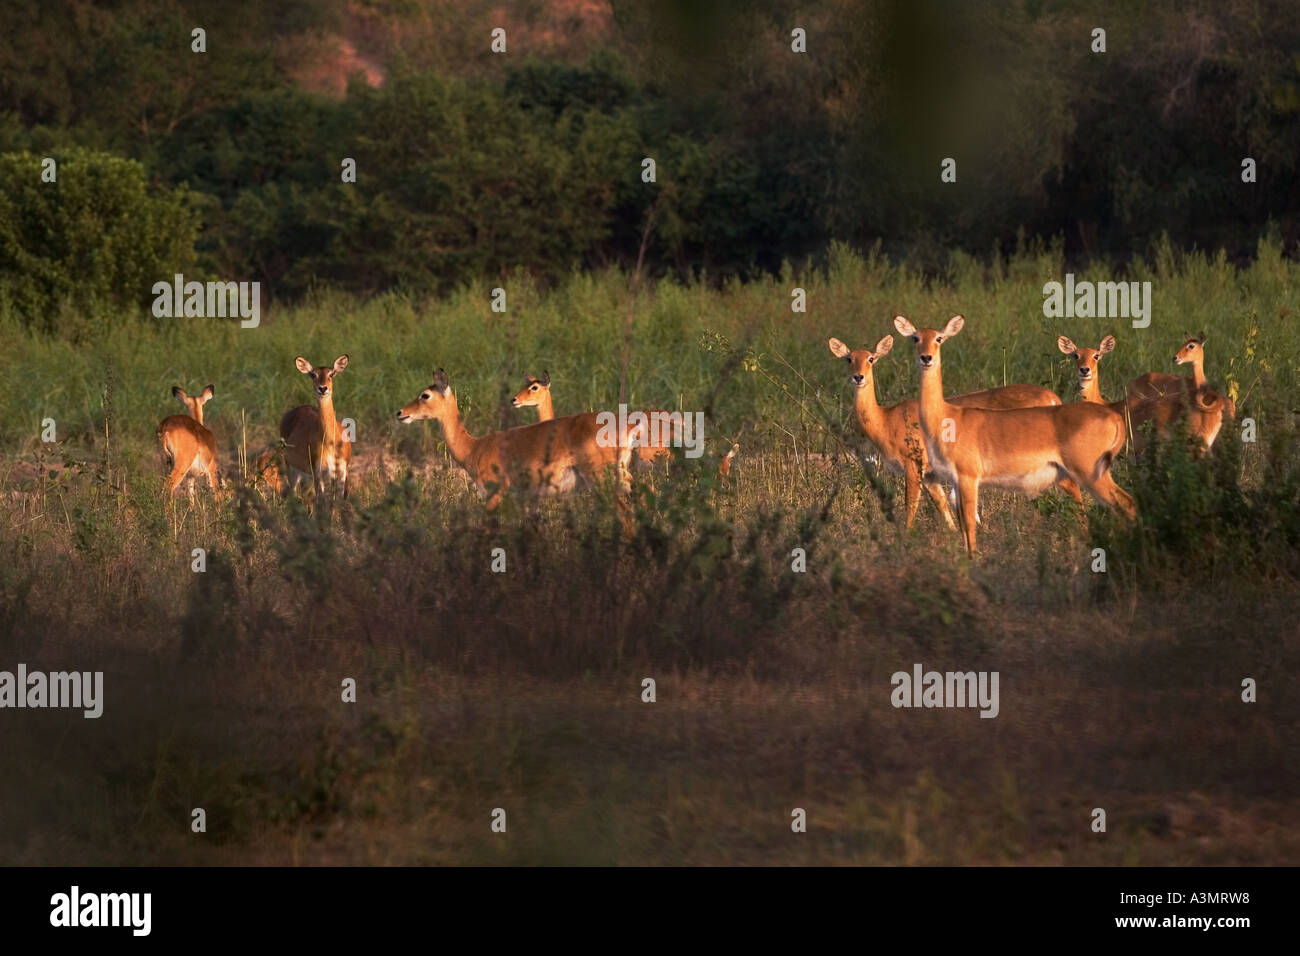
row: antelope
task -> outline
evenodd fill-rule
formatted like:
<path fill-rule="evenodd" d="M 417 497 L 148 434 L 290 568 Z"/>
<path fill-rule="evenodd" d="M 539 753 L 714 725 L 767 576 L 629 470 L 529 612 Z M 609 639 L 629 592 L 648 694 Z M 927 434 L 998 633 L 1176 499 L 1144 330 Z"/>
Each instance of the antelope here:
<path fill-rule="evenodd" d="M 168 493 L 173 494 L 188 475 L 205 474 L 211 489 L 215 492 L 217 488 L 217 469 L 218 453 L 216 439 L 212 432 L 203 425 L 203 406 L 214 397 L 214 385 L 209 385 L 197 396 L 191 397 L 177 385 L 172 388 L 172 395 L 186 407 L 188 415 L 180 414 L 167 417 L 159 424 L 157 432 L 160 440 L 165 467 L 171 467 L 168 482 Z M 192 497 L 193 489 L 192 482 L 189 488 Z"/>
<path fill-rule="evenodd" d="M 289 484 L 283 476 L 283 463 L 277 448 L 268 448 L 259 454 L 247 477 L 248 486 L 259 489 L 262 485 L 282 495 L 287 493 L 289 489 Z"/>
<path fill-rule="evenodd" d="M 730 448 L 722 458 L 718 467 L 718 474 L 724 485 L 729 484 L 729 478 L 731 471 L 732 462 L 740 450 L 739 443 L 733 443 Z"/>
<path fill-rule="evenodd" d="M 313 367 L 304 357 L 295 358 L 295 367 L 313 381 L 318 405 L 301 405 L 290 410 L 282 418 L 278 429 L 285 444 L 284 461 L 290 473 L 289 484 L 296 488 L 304 476 L 310 478 L 318 495 L 324 494 L 326 477 L 336 486 L 341 484 L 344 499 L 348 497 L 348 473 L 352 450 L 350 441 L 343 440 L 333 405 L 333 379 L 348 366 L 349 357 L 345 354 L 338 357 L 332 366 Z"/>
<path fill-rule="evenodd" d="M 1127 399 L 1116 402 L 1107 403 L 1101 395 L 1099 379 L 1099 362 L 1101 357 L 1113 351 L 1117 342 L 1113 335 L 1108 335 L 1099 342 L 1098 348 L 1079 348 L 1067 336 L 1058 336 L 1058 347 L 1060 351 L 1076 361 L 1080 395 L 1082 401 L 1094 404 L 1104 405 L 1125 419 L 1130 403 Z"/>
<path fill-rule="evenodd" d="M 536 378 L 527 373 L 524 387 L 513 397 L 512 404 L 513 408 L 533 407 L 537 408 L 539 422 L 550 420 L 554 418 L 549 372 L 544 370 L 541 378 Z"/>
<path fill-rule="evenodd" d="M 1146 444 L 1141 438 L 1140 425 L 1153 421 L 1156 434 L 1168 438 L 1178 420 L 1186 419 L 1189 433 L 1197 443 L 1196 453 L 1199 458 L 1211 449 L 1221 429 L 1225 413 L 1232 418 L 1234 407 L 1230 399 L 1203 386 L 1183 395 L 1170 395 L 1138 402 L 1130 406 L 1129 412 L 1134 438 L 1135 450 L 1140 450 Z"/>
<path fill-rule="evenodd" d="M 526 374 L 526 381 L 523 389 L 513 397 L 512 406 L 516 408 L 536 407 L 538 412 L 538 422 L 545 422 L 554 418 L 549 372 L 545 370 L 541 379 Z M 638 462 L 648 463 L 672 456 L 671 446 L 662 436 L 651 436 L 651 441 L 635 446 L 634 457 Z M 654 415 L 654 410 L 646 410 L 645 415 L 650 416 Z M 613 461 L 612 449 L 609 461 Z"/>
<path fill-rule="evenodd" d="M 1113 335 L 1107 335 L 1096 348 L 1079 348 L 1066 336 L 1058 336 L 1058 348 L 1076 361 L 1079 379 L 1080 396 L 1083 401 L 1103 405 L 1121 416 L 1132 439 L 1134 451 L 1141 454 L 1147 441 L 1142 426 L 1149 422 L 1153 423 L 1158 434 L 1168 437 L 1174 422 L 1186 415 L 1190 432 L 1200 444 L 1198 454 L 1202 454 L 1211 448 L 1221 427 L 1225 408 L 1230 406 L 1230 400 L 1213 392 L 1201 384 L 1185 393 L 1181 389 L 1145 399 L 1128 398 L 1117 402 L 1105 403 L 1100 391 L 1099 374 L 1099 359 L 1114 349 L 1116 343 Z M 1178 376 L 1167 376 L 1180 384 L 1186 380 Z M 1198 341 L 1189 337 L 1187 346 L 1198 345 Z M 1199 357 L 1194 368 L 1200 368 Z"/>
<path fill-rule="evenodd" d="M 512 399 L 512 408 L 537 407 L 539 422 L 552 420 L 554 416 L 549 372 L 544 370 L 540 378 L 527 374 L 524 386 Z M 672 453 L 670 441 L 662 432 L 656 435 L 652 429 L 646 442 L 635 447 L 634 460 L 646 464 L 670 457 Z M 739 444 L 734 444 L 719 462 L 718 476 L 725 479 L 730 473 L 731 462 L 739 451 Z M 661 410 L 648 410 L 644 412 L 651 420 L 657 411 L 666 416 L 668 412 Z"/>
<path fill-rule="evenodd" d="M 894 338 L 886 334 L 873 349 L 850 350 L 839 338 L 828 338 L 828 345 L 832 355 L 847 361 L 850 367 L 850 383 L 855 389 L 855 412 L 860 429 L 879 451 L 887 467 L 894 471 L 903 473 L 905 482 L 906 528 L 912 528 L 919 505 L 921 487 L 926 490 L 949 528 L 957 527 L 940 483 L 931 473 L 928 457 L 918 431 L 918 403 L 916 399 L 907 399 L 892 407 L 881 407 L 875 397 L 873 365 L 892 350 Z M 950 402 L 964 407 L 1011 408 L 1061 405 L 1060 399 L 1048 389 L 1029 385 L 1011 385 L 987 389 L 954 397 Z M 1060 487 L 1077 500 L 1082 500 L 1077 487 L 1063 480 Z"/>
<path fill-rule="evenodd" d="M 613 442 L 602 441 L 602 427 L 596 412 L 558 418 L 475 437 L 468 432 L 461 418 L 456 398 L 443 369 L 438 369 L 433 383 L 397 412 L 397 420 L 403 424 L 432 419 L 440 423 L 453 460 L 471 476 L 489 511 L 495 510 L 512 484 L 523 483 L 530 494 L 541 496 L 566 493 L 593 482 L 611 463 L 611 445 L 621 493 L 630 489 L 630 462 L 636 442 L 645 440 L 649 428 L 645 422 L 629 425 L 625 434 L 616 435 Z"/>
<path fill-rule="evenodd" d="M 1088 489 L 1095 497 L 1132 518 L 1137 513 L 1132 497 L 1115 483 L 1108 472 L 1126 437 L 1122 418 L 1108 408 L 1087 402 L 1026 408 L 994 409 L 958 406 L 944 399 L 940 355 L 941 343 L 962 331 L 965 318 L 954 315 L 942 330 L 918 330 L 902 315 L 894 317 L 895 329 L 915 342 L 920 379 L 919 423 L 931 464 L 937 476 L 955 485 L 968 555 L 976 555 L 976 515 L 981 484 L 1007 488 L 1034 495 L 1066 477 Z"/>
<path fill-rule="evenodd" d="M 1191 364 L 1193 373 L 1190 379 L 1184 376 L 1167 373 L 1148 372 L 1130 382 L 1127 393 L 1131 400 L 1144 400 L 1185 394 L 1189 396 L 1208 385 L 1204 369 L 1204 344 L 1207 337 L 1203 331 L 1194 336 L 1185 332 L 1185 343 L 1173 358 L 1174 365 Z M 1229 397 L 1223 399 L 1230 418 L 1235 418 L 1235 405 Z M 1214 392 L 1211 397 L 1218 397 Z"/>

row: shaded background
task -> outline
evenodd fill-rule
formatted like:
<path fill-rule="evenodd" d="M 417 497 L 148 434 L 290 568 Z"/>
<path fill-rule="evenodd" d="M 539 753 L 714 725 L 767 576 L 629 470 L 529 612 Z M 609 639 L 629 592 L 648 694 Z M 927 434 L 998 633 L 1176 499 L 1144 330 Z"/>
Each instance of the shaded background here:
<path fill-rule="evenodd" d="M 1223 250 L 1239 265 L 1268 231 L 1294 256 L 1300 195 L 1300 18 L 1290 0 L 1194 0 L 1176 5 L 1028 0 L 1021 2 L 633 2 L 590 0 L 239 3 L 138 0 L 101 4 L 60 1 L 0 10 L 0 249 L 5 306 L 27 323 L 54 328 L 68 302 L 148 303 L 140 276 L 176 270 L 263 282 L 263 295 L 289 301 L 320 285 L 367 293 L 394 288 L 437 292 L 522 268 L 547 284 L 577 269 L 635 264 L 646 236 L 646 271 L 716 281 L 820 261 L 832 239 L 869 247 L 928 271 L 941 270 L 952 248 L 986 257 L 1037 240 L 1062 242 L 1068 266 L 1147 255 L 1165 232 L 1183 249 Z M 66 177 L 57 198 L 31 181 L 36 156 L 90 165 L 83 177 Z M 639 180 L 644 155 L 658 160 L 658 186 Z M 490 31 L 507 28 L 508 54 L 489 52 Z M 957 159 L 958 183 L 940 184 L 940 160 Z M 357 184 L 340 183 L 342 157 L 358 160 Z M 792 27 L 807 29 L 808 54 L 790 52 Z M 1242 158 L 1258 161 L 1258 183 L 1241 183 Z M 190 52 L 193 27 L 207 29 L 207 53 Z M 1091 53 L 1091 30 L 1105 28 L 1108 53 Z"/>

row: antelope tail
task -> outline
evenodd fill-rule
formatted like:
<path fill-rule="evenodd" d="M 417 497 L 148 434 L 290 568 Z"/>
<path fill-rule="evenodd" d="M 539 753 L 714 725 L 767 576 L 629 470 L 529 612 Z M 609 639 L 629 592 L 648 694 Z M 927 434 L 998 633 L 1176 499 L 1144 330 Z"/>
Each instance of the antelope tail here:
<path fill-rule="evenodd" d="M 1203 386 L 1195 391 L 1195 401 L 1198 409 L 1207 412 L 1216 412 L 1228 408 L 1230 417 L 1235 417 L 1235 405 L 1223 396 Z"/>
<path fill-rule="evenodd" d="M 1127 427 L 1124 420 L 1120 418 L 1117 424 L 1116 435 L 1111 447 L 1100 456 L 1093 469 L 1092 480 L 1096 481 L 1106 474 L 1112 466 L 1116 457 L 1124 447 L 1127 436 Z"/>

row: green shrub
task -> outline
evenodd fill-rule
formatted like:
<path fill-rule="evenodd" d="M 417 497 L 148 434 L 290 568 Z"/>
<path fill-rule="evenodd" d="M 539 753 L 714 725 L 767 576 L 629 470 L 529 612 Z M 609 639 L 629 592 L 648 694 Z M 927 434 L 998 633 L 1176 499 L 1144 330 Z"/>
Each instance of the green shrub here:
<path fill-rule="evenodd" d="M 27 152 L 0 154 L 0 285 L 8 307 L 24 326 L 55 333 L 71 309 L 127 307 L 133 309 L 152 302 L 152 284 L 186 270 L 192 264 L 198 219 L 185 188 L 157 191 L 150 188 L 142 165 L 131 160 L 82 149 L 54 150 L 56 181 L 42 182 L 42 157 Z"/>

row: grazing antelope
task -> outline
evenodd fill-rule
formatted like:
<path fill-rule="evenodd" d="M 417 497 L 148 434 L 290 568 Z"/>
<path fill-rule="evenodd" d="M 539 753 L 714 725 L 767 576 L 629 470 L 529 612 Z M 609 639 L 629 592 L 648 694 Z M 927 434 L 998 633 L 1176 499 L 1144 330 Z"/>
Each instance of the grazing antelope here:
<path fill-rule="evenodd" d="M 333 379 L 348 366 L 348 355 L 338 356 L 332 366 L 313 367 L 305 358 L 297 357 L 295 367 L 313 381 L 318 405 L 300 405 L 288 411 L 280 422 L 279 433 L 285 444 L 284 461 L 288 467 L 290 484 L 295 488 L 303 477 L 311 478 L 317 494 L 324 494 L 327 477 L 336 488 L 341 483 L 344 499 L 348 497 L 348 473 L 352 451 L 351 442 L 344 440 L 336 418 L 333 402 Z"/>
<path fill-rule="evenodd" d="M 1204 388 L 1207 383 L 1204 367 L 1204 344 L 1207 336 L 1201 331 L 1196 337 L 1185 332 L 1185 343 L 1172 359 L 1175 365 L 1192 364 L 1192 377 L 1188 377 L 1167 373 L 1148 372 L 1130 382 L 1127 393 L 1130 399 L 1140 401 L 1155 398 L 1184 395 L 1191 397 L 1196 391 Z M 1235 405 L 1230 398 L 1223 397 L 1230 418 L 1235 418 Z M 1211 401 L 1215 394 L 1211 393 Z"/>
<path fill-rule="evenodd" d="M 968 553 L 976 554 L 976 516 L 980 486 L 986 484 L 1036 495 L 1066 476 L 1089 490 L 1096 498 L 1132 517 L 1136 512 L 1132 497 L 1112 481 L 1109 470 L 1126 437 L 1122 418 L 1106 407 L 1084 402 L 1053 406 L 1007 409 L 989 409 L 956 405 L 944 399 L 940 357 L 941 343 L 961 332 L 965 319 L 960 315 L 952 317 L 943 330 L 917 330 L 904 316 L 895 316 L 895 329 L 915 342 L 920 376 L 919 424 L 935 475 L 954 484 Z"/>
<path fill-rule="evenodd" d="M 397 412 L 397 420 L 404 424 L 431 419 L 440 422 L 452 458 L 472 477 L 490 512 L 498 506 L 511 485 L 521 485 L 532 495 L 563 494 L 595 481 L 612 462 L 616 466 L 621 492 L 630 488 L 630 463 L 635 443 L 645 440 L 649 428 L 645 422 L 629 425 L 625 434 L 614 436 L 615 441 L 603 442 L 597 413 L 585 413 L 489 433 L 480 438 L 470 434 L 462 422 L 455 396 L 444 370 L 438 369 L 433 383 Z"/>
<path fill-rule="evenodd" d="M 169 467 L 168 492 L 173 494 L 188 475 L 205 474 L 211 489 L 215 492 L 217 488 L 217 469 L 218 453 L 216 439 L 212 432 L 203 425 L 203 406 L 214 397 L 214 387 L 209 385 L 197 396 L 191 397 L 178 386 L 173 387 L 172 395 L 186 407 L 188 415 L 179 414 L 167 417 L 157 426 L 165 467 Z M 193 483 L 188 487 L 192 497 Z"/>
<path fill-rule="evenodd" d="M 1115 348 L 1115 338 L 1109 334 L 1102 340 L 1097 349 L 1079 348 L 1066 336 L 1058 336 L 1058 348 L 1076 361 L 1081 400 L 1103 405 L 1121 416 L 1131 437 L 1135 454 L 1145 450 L 1146 440 L 1143 426 L 1150 421 L 1161 436 L 1168 437 L 1176 420 L 1186 417 L 1190 433 L 1198 440 L 1198 455 L 1208 451 L 1217 437 L 1229 400 L 1201 385 L 1185 392 L 1181 389 L 1182 377 L 1167 376 L 1180 382 L 1180 387 L 1168 393 L 1144 399 L 1129 398 L 1116 402 L 1105 403 L 1100 391 L 1099 360 Z M 1199 344 L 1189 337 L 1188 345 Z"/>
<path fill-rule="evenodd" d="M 892 350 L 894 337 L 887 335 L 878 342 L 874 351 L 866 349 L 851 350 L 838 338 L 827 339 L 831 355 L 847 361 L 850 367 L 850 384 L 855 387 L 855 411 L 860 429 L 879 451 L 888 468 L 903 473 L 905 481 L 906 527 L 912 528 L 919 505 L 921 487 L 929 494 L 947 525 L 956 531 L 956 525 L 940 482 L 932 475 L 925 447 L 919 432 L 918 401 L 907 399 L 892 407 L 882 407 L 877 401 L 874 386 L 873 365 Z M 987 389 L 954 397 L 950 401 L 955 405 L 991 408 L 1012 408 L 1061 405 L 1060 399 L 1048 389 L 1030 385 L 1012 385 Z M 1077 487 L 1062 481 L 1062 488 L 1081 501 Z"/>

